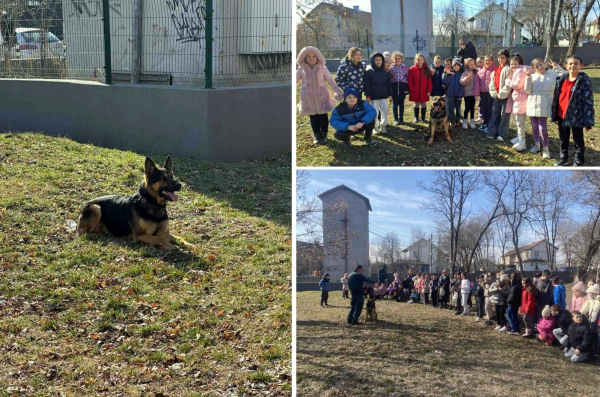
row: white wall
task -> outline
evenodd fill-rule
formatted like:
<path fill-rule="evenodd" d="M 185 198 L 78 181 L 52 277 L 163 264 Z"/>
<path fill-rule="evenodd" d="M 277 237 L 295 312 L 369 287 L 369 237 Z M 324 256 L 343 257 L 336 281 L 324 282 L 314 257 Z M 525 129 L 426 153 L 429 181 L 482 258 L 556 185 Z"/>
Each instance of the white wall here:
<path fill-rule="evenodd" d="M 368 255 L 369 251 L 369 212 L 365 200 L 346 190 L 341 189 L 326 195 L 322 198 L 323 208 L 325 209 L 343 202 L 347 204 L 348 234 L 353 238 L 349 242 L 348 269 L 345 266 L 345 261 L 342 257 L 343 250 L 339 250 L 333 255 L 327 249 L 327 241 L 338 240 L 344 236 L 344 213 L 324 213 L 323 218 L 323 237 L 325 246 L 323 262 L 325 271 L 330 273 L 331 279 L 336 281 L 340 279 L 344 273 L 350 273 L 358 263 L 365 268 L 364 274 L 368 276 L 371 272 Z"/>
<path fill-rule="evenodd" d="M 402 18 L 400 0 L 371 0 L 372 23 L 374 34 L 374 44 L 375 50 L 381 52 L 399 50 L 408 58 L 412 58 L 417 53 L 416 46 L 416 30 L 419 34 L 419 51 L 429 58 L 435 51 L 435 41 L 433 37 L 433 9 L 431 0 L 404 0 L 403 4 L 404 18 L 404 24 L 402 24 Z"/>

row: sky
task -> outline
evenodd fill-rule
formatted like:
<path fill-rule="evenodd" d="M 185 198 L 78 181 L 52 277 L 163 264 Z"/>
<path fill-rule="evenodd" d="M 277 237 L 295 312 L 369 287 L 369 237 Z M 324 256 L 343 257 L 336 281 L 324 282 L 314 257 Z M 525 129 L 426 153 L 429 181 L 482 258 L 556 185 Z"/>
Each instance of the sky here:
<path fill-rule="evenodd" d="M 422 180 L 428 186 L 433 178 L 433 171 L 427 170 L 389 170 L 377 169 L 357 170 L 321 169 L 319 170 L 307 170 L 310 174 L 310 183 L 306 190 L 309 196 L 315 196 L 338 185 L 343 184 L 369 198 L 373 210 L 369 218 L 371 243 L 388 232 L 393 232 L 399 235 L 402 248 L 411 244 L 411 228 L 419 227 L 426 232 L 435 234 L 434 214 L 421 209 L 421 204 L 428 200 L 428 194 L 416 185 Z M 472 195 L 468 203 L 474 212 L 489 207 L 485 192 L 480 191 Z M 542 239 L 530 230 L 525 230 L 520 239 L 524 245 Z M 541 175 L 562 178 L 566 178 L 567 174 L 562 171 L 531 171 Z M 571 207 L 573 214 L 578 218 L 584 216 L 584 210 L 579 207 Z M 298 234 L 302 234 L 305 230 L 298 224 Z M 561 260 L 560 254 L 557 260 Z"/>

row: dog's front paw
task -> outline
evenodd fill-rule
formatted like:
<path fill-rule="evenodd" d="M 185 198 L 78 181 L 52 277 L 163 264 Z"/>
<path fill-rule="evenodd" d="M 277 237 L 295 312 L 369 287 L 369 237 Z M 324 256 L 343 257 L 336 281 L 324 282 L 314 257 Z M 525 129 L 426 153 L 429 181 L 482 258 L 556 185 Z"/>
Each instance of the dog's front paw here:
<path fill-rule="evenodd" d="M 434 142 L 433 141 L 432 139 L 428 141 L 427 144 L 430 145 Z"/>

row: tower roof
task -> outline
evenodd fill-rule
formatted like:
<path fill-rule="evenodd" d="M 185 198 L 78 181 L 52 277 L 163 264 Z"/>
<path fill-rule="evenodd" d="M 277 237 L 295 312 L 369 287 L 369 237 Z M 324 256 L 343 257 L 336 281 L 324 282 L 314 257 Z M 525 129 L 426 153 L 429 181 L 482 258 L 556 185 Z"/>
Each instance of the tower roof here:
<path fill-rule="evenodd" d="M 342 184 L 338 186 L 326 191 L 317 196 L 321 199 L 325 196 L 339 190 L 345 190 L 350 192 L 364 200 L 366 204 L 369 211 L 373 211 L 372 210 L 369 199 L 361 194 L 350 188 Z"/>

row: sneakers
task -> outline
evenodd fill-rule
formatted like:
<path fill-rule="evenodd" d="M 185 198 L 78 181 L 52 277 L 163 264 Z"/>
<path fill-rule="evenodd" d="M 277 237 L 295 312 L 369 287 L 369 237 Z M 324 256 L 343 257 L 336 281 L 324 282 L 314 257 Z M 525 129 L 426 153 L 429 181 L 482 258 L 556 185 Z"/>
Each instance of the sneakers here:
<path fill-rule="evenodd" d="M 542 153 L 543 153 L 542 157 L 544 158 L 542 159 L 547 159 L 551 158 L 548 147 L 543 147 Z"/>
<path fill-rule="evenodd" d="M 369 146 L 373 147 L 377 145 L 378 143 L 376 141 L 368 140 L 365 139 L 365 143 Z"/>
<path fill-rule="evenodd" d="M 496 139 L 498 140 L 496 141 L 503 142 L 504 142 L 504 138 L 503 138 L 500 136 L 499 135 Z"/>
<path fill-rule="evenodd" d="M 475 129 L 476 127 L 475 122 L 472 118 L 470 121 L 470 127 L 471 129 Z"/>
<path fill-rule="evenodd" d="M 462 128 L 464 129 L 468 129 L 467 122 L 466 118 L 465 120 L 464 118 L 462 121 Z"/>
<path fill-rule="evenodd" d="M 476 317 L 475 320 L 477 322 L 479 322 L 481 320 L 480 317 Z"/>
<path fill-rule="evenodd" d="M 530 150 L 531 153 L 535 154 L 539 152 L 540 150 L 540 143 L 536 141 Z"/>
<path fill-rule="evenodd" d="M 399 125 L 401 123 L 397 120 L 393 120 L 395 121 L 391 124 L 395 125 Z"/>
<path fill-rule="evenodd" d="M 373 132 L 374 135 L 378 135 L 380 130 L 379 131 L 379 126 L 375 126 Z"/>
<path fill-rule="evenodd" d="M 517 151 L 522 151 L 526 149 L 526 144 L 525 140 L 521 140 L 519 139 L 517 143 L 514 144 L 512 148 Z"/>
<path fill-rule="evenodd" d="M 511 143 L 515 144 L 519 141 L 519 137 L 518 136 L 510 140 Z"/>
<path fill-rule="evenodd" d="M 510 329 L 506 326 L 502 327 L 499 331 L 500 332 L 505 332 L 509 330 Z"/>
<path fill-rule="evenodd" d="M 502 328 L 499 324 L 498 326 L 494 328 L 494 331 L 498 331 Z"/>
<path fill-rule="evenodd" d="M 488 135 L 487 134 L 486 132 L 486 137 L 489 139 L 496 139 L 496 137 Z"/>
<path fill-rule="evenodd" d="M 380 133 L 381 134 L 386 134 L 387 132 L 387 130 L 385 126 L 381 126 Z"/>
<path fill-rule="evenodd" d="M 478 128 L 479 131 L 486 132 L 487 130 L 487 125 L 484 124 L 482 125 Z"/>
<path fill-rule="evenodd" d="M 419 121 L 417 117 L 414 117 L 413 119 L 413 123 L 418 123 Z"/>
<path fill-rule="evenodd" d="M 568 165 L 568 157 L 560 157 L 558 161 L 553 165 L 555 166 L 564 166 Z"/>

